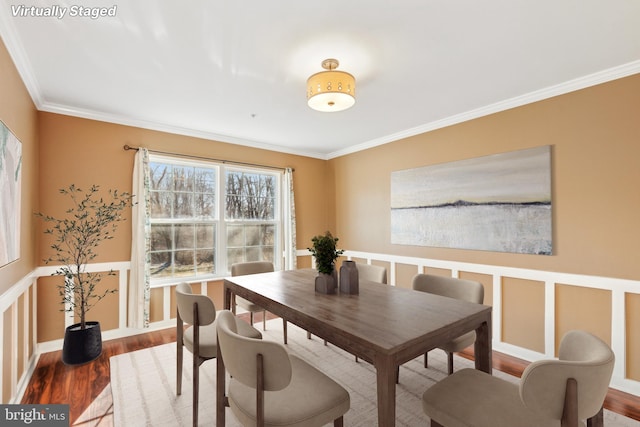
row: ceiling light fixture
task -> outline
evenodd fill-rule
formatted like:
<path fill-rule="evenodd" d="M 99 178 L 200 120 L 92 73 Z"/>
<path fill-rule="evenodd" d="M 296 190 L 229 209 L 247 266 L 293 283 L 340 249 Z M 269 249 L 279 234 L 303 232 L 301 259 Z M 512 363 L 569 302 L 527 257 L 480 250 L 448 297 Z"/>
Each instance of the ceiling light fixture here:
<path fill-rule="evenodd" d="M 349 73 L 335 70 L 339 66 L 339 61 L 335 59 L 327 59 L 322 62 L 322 67 L 327 70 L 314 74 L 307 79 L 307 100 L 309 107 L 315 110 L 323 112 L 335 112 L 344 110 L 349 108 L 355 104 L 355 78 Z"/>

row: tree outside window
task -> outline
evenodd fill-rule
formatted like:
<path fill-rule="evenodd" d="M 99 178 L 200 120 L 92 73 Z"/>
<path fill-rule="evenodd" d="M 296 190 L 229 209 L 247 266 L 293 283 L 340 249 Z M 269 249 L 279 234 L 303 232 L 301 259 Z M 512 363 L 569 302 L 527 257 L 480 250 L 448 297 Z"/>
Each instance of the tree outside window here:
<path fill-rule="evenodd" d="M 232 263 L 249 261 L 277 261 L 276 254 L 281 227 L 279 208 L 279 173 L 226 167 L 225 165 L 206 165 L 181 160 L 176 162 L 153 158 L 150 163 L 151 241 L 151 280 L 163 280 L 173 278 L 196 278 L 204 276 L 222 276 L 228 274 Z M 218 182 L 222 190 L 218 190 Z"/>

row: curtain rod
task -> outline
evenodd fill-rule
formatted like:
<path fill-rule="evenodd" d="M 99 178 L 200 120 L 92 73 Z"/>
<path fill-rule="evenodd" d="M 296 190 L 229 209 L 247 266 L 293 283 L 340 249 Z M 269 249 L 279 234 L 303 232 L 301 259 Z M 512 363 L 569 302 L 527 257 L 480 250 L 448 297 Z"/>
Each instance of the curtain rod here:
<path fill-rule="evenodd" d="M 258 164 L 214 158 L 184 154 L 171 152 L 167 152 L 155 150 L 148 149 L 149 152 L 157 154 L 176 156 L 180 157 L 200 160 L 215 161 L 225 164 L 230 164 L 237 165 L 258 167 L 279 170 L 285 171 L 287 168 L 268 165 Z M 139 148 L 145 148 L 143 147 L 134 147 L 126 144 L 122 147 L 126 151 L 132 150 L 138 152 Z M 291 168 L 292 172 L 296 169 Z"/>

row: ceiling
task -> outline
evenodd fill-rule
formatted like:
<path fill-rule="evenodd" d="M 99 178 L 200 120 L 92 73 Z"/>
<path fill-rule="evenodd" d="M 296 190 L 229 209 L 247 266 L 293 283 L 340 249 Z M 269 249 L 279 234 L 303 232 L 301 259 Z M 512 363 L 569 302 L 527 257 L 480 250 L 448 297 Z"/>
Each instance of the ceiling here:
<path fill-rule="evenodd" d="M 330 0 L 319 2 L 287 0 L 204 0 L 66 1 L 34 0 L 26 4 L 14 0 L 0 0 L 0 33 L 38 109 L 42 110 L 326 159 L 353 152 L 437 128 L 640 72 L 640 0 L 369 0 L 365 2 Z M 357 77 L 357 100 L 355 106 L 343 112 L 321 113 L 306 106 L 306 78 L 321 69 L 321 61 L 327 58 L 338 58 L 341 69 Z M 83 7 L 114 7 L 115 16 L 97 18 L 70 16 Z M 64 18 L 33 16 L 51 5 L 67 10 Z"/>

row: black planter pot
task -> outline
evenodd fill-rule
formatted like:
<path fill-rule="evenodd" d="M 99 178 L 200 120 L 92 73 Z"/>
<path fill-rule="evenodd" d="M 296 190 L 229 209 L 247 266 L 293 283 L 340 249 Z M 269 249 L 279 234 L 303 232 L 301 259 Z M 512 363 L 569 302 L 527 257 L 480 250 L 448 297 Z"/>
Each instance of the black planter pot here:
<path fill-rule="evenodd" d="M 80 323 L 66 327 L 62 352 L 62 361 L 67 365 L 77 365 L 89 362 L 99 357 L 102 351 L 102 343 L 100 325 L 97 321 L 86 322 L 86 328 L 83 330 Z"/>

